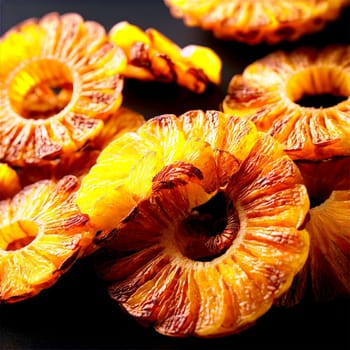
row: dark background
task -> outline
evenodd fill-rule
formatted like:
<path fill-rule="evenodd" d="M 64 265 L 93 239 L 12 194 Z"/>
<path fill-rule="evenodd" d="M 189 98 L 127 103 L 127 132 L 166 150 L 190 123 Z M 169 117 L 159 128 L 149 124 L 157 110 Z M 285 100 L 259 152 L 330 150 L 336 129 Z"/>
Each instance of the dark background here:
<path fill-rule="evenodd" d="M 94 273 L 92 256 L 81 260 L 52 287 L 41 292 L 38 296 L 16 304 L 0 306 L 0 350 L 55 349 L 232 349 L 252 348 L 257 346 L 283 349 L 300 348 L 313 348 L 323 345 L 333 350 L 350 349 L 350 300 L 338 300 L 328 303 L 316 304 L 306 299 L 299 305 L 290 309 L 273 308 L 258 320 L 255 326 L 237 335 L 209 340 L 193 338 L 179 339 L 162 336 L 151 329 L 142 327 L 122 311 L 108 296 L 103 286 Z M 235 42 L 228 42 L 215 39 L 210 32 L 205 32 L 197 28 L 187 28 L 181 20 L 173 18 L 162 0 L 129 0 L 123 1 L 101 0 L 37 0 L 33 1 L 19 0 L 0 0 L 0 30 L 1 34 L 19 22 L 30 17 L 40 17 L 50 11 L 79 13 L 86 19 L 99 21 L 108 30 L 117 22 L 125 20 L 144 29 L 152 27 L 163 33 L 181 47 L 191 44 L 197 44 L 211 47 L 219 54 L 223 61 L 222 84 L 216 88 L 211 87 L 204 94 L 198 95 L 172 84 L 148 83 L 127 80 L 123 91 L 124 104 L 142 113 L 147 119 L 160 113 L 172 113 L 179 114 L 191 109 L 217 109 L 225 95 L 228 84 L 233 74 L 240 73 L 246 65 L 274 50 L 281 49 L 288 50 L 301 45 L 324 45 L 328 43 L 350 43 L 350 12 L 348 7 L 342 14 L 338 20 L 329 24 L 322 32 L 305 36 L 295 43 L 285 42 L 274 46 L 262 45 L 250 46 Z"/>

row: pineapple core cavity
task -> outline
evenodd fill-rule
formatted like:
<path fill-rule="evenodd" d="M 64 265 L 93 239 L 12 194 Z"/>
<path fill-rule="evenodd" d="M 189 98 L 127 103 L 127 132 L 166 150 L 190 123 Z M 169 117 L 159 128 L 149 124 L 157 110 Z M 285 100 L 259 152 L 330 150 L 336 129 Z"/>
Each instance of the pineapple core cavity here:
<path fill-rule="evenodd" d="M 70 69 L 64 63 L 51 59 L 38 59 L 26 63 L 18 68 L 10 81 L 8 88 L 9 100 L 13 109 L 17 114 L 26 119 L 45 119 L 57 114 L 63 110 L 71 100 L 73 89 L 73 78 Z"/>
<path fill-rule="evenodd" d="M 188 258 L 197 261 L 210 261 L 226 252 L 231 245 L 238 232 L 240 226 L 238 216 L 233 206 L 231 201 L 228 201 L 223 192 L 219 192 L 207 202 L 195 208 L 193 208 L 189 216 L 182 221 L 176 233 L 176 241 L 182 254 Z"/>
<path fill-rule="evenodd" d="M 0 228 L 0 249 L 7 251 L 11 251 L 18 250 L 25 247 L 33 241 L 37 236 L 39 230 L 37 224 L 32 221 L 28 220 L 18 220 Z"/>
<path fill-rule="evenodd" d="M 293 76 L 288 82 L 286 87 L 287 95 L 292 101 L 303 107 L 325 108 L 334 106 L 341 102 L 346 100 L 350 94 L 350 78 L 342 71 L 336 67 L 328 67 L 318 66 L 316 67 L 306 68 Z"/>

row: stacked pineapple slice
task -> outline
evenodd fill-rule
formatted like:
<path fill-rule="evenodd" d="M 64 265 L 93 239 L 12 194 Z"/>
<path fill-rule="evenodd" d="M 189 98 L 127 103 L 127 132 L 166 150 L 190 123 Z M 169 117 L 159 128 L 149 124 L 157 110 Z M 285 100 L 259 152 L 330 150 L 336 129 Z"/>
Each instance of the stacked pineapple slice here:
<path fill-rule="evenodd" d="M 337 44 L 321 48 L 305 47 L 296 49 L 291 52 L 282 51 L 274 52 L 248 66 L 242 74 L 235 75 L 231 80 L 222 107 L 224 111 L 253 121 L 259 129 L 268 133 L 283 144 L 286 153 L 294 159 L 302 174 L 311 200 L 311 209 L 305 226 L 310 235 L 311 245 L 308 262 L 305 266 L 291 298 L 285 297 L 288 305 L 288 300 L 299 301 L 304 294 L 309 281 L 315 298 L 323 300 L 350 294 L 350 203 L 349 199 L 350 191 L 350 45 Z M 304 95 L 333 95 L 338 100 L 329 106 L 316 107 L 302 105 Z"/>

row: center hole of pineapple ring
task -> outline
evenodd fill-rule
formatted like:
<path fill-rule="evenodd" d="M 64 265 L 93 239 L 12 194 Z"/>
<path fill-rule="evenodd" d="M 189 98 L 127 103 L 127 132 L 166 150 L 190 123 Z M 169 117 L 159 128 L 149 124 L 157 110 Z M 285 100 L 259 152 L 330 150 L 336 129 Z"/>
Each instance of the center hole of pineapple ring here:
<path fill-rule="evenodd" d="M 19 220 L 5 226 L 0 227 L 0 249 L 7 251 L 14 251 L 23 248 L 28 245 L 37 237 L 39 229 L 36 223 L 32 221 L 28 220 Z"/>
<path fill-rule="evenodd" d="M 223 192 L 218 192 L 207 202 L 200 206 L 193 208 L 189 216 L 183 220 L 176 234 L 176 241 L 181 252 L 185 256 L 196 261 L 210 261 L 224 254 L 231 245 L 237 235 L 240 226 L 238 216 L 232 202 L 227 200 Z"/>
<path fill-rule="evenodd" d="M 70 69 L 63 63 L 59 61 L 51 59 L 40 59 L 31 61 L 20 67 L 11 80 L 9 86 L 9 97 L 10 103 L 14 111 L 22 117 L 26 119 L 46 119 L 58 113 L 64 109 L 71 100 L 73 91 L 73 78 Z"/>
<path fill-rule="evenodd" d="M 346 100 L 350 95 L 350 77 L 340 69 L 336 67 L 317 66 L 304 69 L 293 76 L 287 83 L 287 95 L 292 101 L 303 107 L 326 108 L 334 106 L 341 102 Z"/>

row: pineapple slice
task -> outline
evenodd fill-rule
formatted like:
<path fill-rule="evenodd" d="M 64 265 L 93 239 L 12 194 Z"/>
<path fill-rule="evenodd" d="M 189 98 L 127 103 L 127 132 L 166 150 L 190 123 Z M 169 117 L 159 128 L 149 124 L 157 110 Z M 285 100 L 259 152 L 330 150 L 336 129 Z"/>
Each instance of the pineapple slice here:
<path fill-rule="evenodd" d="M 27 164 L 41 164 L 48 160 L 60 158 L 77 150 L 98 134 L 102 127 L 104 119 L 121 105 L 122 99 L 123 78 L 120 74 L 126 67 L 126 58 L 122 50 L 110 42 L 104 28 L 95 21 L 84 21 L 80 14 L 70 13 L 62 15 L 50 13 L 39 19 L 28 19 L 9 30 L 0 39 L 0 159 L 16 166 L 23 166 Z"/>
<path fill-rule="evenodd" d="M 330 45 L 324 48 L 308 47 L 302 47 L 290 52 L 282 51 L 276 51 L 249 65 L 242 74 L 238 74 L 233 76 L 229 85 L 227 94 L 222 104 L 223 111 L 252 120 L 260 130 L 267 132 L 283 144 L 286 152 L 294 159 L 318 160 L 339 156 L 350 155 L 350 54 L 350 45 Z M 328 107 L 312 107 L 304 106 L 298 103 L 303 97 L 321 94 L 338 96 L 341 101 Z"/>
<path fill-rule="evenodd" d="M 126 133 L 108 145 L 101 153 L 96 163 L 84 178 L 77 195 L 76 203 L 83 213 L 89 215 L 92 225 L 102 236 L 96 238 L 102 247 L 96 254 L 96 272 L 106 283 L 111 297 L 125 310 L 143 324 L 153 325 L 158 332 L 169 336 L 182 337 L 190 336 L 211 337 L 235 333 L 251 325 L 272 306 L 275 300 L 289 288 L 296 273 L 302 268 L 309 252 L 309 236 L 302 226 L 309 208 L 309 200 L 298 169 L 293 161 L 284 153 L 282 145 L 265 133 L 258 132 L 253 122 L 216 111 L 192 110 L 178 117 L 170 114 L 157 116 L 147 121 L 135 132 Z"/>
<path fill-rule="evenodd" d="M 57 182 L 46 180 L 27 186 L 11 198 L 0 201 L 0 302 L 12 303 L 27 299 L 36 295 L 44 289 L 53 285 L 63 273 L 65 273 L 84 252 L 93 240 L 94 234 L 88 223 L 88 217 L 80 212 L 74 202 L 76 191 L 79 185 L 78 179 L 73 176 L 66 176 Z"/>
<path fill-rule="evenodd" d="M 110 40 L 123 49 L 127 57 L 128 62 L 124 74 L 126 78 L 130 78 L 147 81 L 158 81 L 166 83 L 174 82 L 191 90 L 197 93 L 202 93 L 206 88 L 209 83 L 218 85 L 221 80 L 221 75 L 222 63 L 220 57 L 208 47 L 196 45 L 189 45 L 183 48 L 179 47 L 168 38 L 155 29 L 151 28 L 143 31 L 138 27 L 126 21 L 122 21 L 114 25 L 109 33 Z"/>
<path fill-rule="evenodd" d="M 350 224 L 350 186 L 347 190 L 333 191 L 329 197 L 319 206 L 311 208 L 310 213 L 310 217 L 305 227 L 309 233 L 311 238 L 310 253 L 309 260 L 304 269 L 309 268 L 309 274 L 311 281 L 312 291 L 318 300 L 329 300 L 343 295 L 348 297 L 350 294 Z"/>
<path fill-rule="evenodd" d="M 323 302 L 345 297 L 349 297 L 350 293 L 350 178 L 350 157 L 341 157 L 318 161 L 295 161 L 303 177 L 311 202 L 311 208 L 305 226 L 310 236 L 310 251 L 308 259 L 302 270 L 297 276 L 293 286 L 279 302 L 283 306 L 292 306 L 300 301 L 306 294 L 310 294 L 318 302 Z"/>
<path fill-rule="evenodd" d="M 265 42 L 269 44 L 276 44 L 284 40 L 294 41 L 306 34 L 317 32 L 324 28 L 327 23 L 336 19 L 344 8 L 349 4 L 350 0 L 296 0 L 292 1 L 286 0 L 204 0 L 164 0 L 165 5 L 169 8 L 171 14 L 176 18 L 182 18 L 186 26 L 200 27 L 204 30 L 210 30 L 216 38 L 227 40 L 234 40 L 248 44 L 253 45 Z"/>
<path fill-rule="evenodd" d="M 338 200 L 333 191 L 350 192 L 350 45 L 331 45 L 323 48 L 309 47 L 298 48 L 290 52 L 275 52 L 249 65 L 242 74 L 233 77 L 228 88 L 228 93 L 222 104 L 223 110 L 254 122 L 259 130 L 268 132 L 284 145 L 285 150 L 295 161 L 302 175 L 311 200 L 311 209 L 306 222 L 306 227 L 310 235 L 310 256 L 302 272 L 295 281 L 295 285 L 282 299 L 281 304 L 290 305 L 299 302 L 307 290 L 307 284 L 311 284 L 311 295 L 317 301 L 327 300 L 344 295 L 350 295 L 349 274 L 350 276 L 350 239 L 349 235 L 350 215 L 348 201 Z M 305 106 L 298 102 L 305 96 L 318 96 L 322 103 L 327 102 L 321 95 L 332 95 L 339 99 L 335 104 L 323 107 Z"/>
<path fill-rule="evenodd" d="M 21 190 L 21 186 L 20 181 L 18 176 L 15 170 L 11 168 L 8 164 L 4 163 L 0 163 L 0 200 L 11 197 Z"/>

